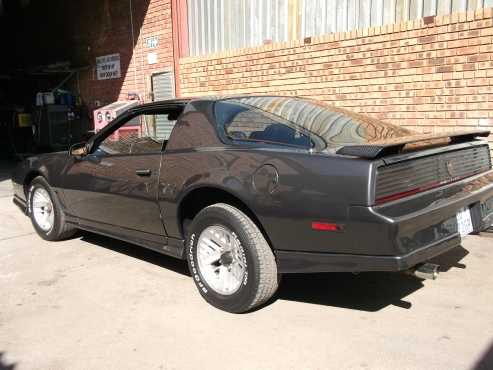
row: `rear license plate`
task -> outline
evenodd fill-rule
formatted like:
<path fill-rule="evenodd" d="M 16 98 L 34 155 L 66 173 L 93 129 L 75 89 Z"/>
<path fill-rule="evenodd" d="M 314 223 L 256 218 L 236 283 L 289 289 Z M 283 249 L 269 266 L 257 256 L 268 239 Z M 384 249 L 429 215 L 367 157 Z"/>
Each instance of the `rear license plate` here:
<path fill-rule="evenodd" d="M 469 208 L 464 208 L 460 210 L 459 211 L 456 216 L 457 219 L 458 231 L 462 238 L 463 237 L 473 232 L 473 226 L 471 218 L 471 216 Z"/>

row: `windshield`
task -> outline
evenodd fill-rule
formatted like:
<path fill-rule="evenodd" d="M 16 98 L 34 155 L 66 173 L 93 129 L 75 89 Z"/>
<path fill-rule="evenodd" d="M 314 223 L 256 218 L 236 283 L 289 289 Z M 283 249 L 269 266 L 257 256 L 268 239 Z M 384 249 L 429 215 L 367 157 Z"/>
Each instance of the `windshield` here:
<path fill-rule="evenodd" d="M 315 147 L 322 149 L 336 150 L 344 146 L 351 145 L 366 144 L 379 140 L 407 136 L 414 133 L 410 130 L 340 108 L 313 100 L 296 98 L 263 96 L 256 97 L 227 98 L 217 102 L 215 110 L 218 123 L 223 126 L 227 136 L 235 140 L 258 141 L 311 148 Z"/>

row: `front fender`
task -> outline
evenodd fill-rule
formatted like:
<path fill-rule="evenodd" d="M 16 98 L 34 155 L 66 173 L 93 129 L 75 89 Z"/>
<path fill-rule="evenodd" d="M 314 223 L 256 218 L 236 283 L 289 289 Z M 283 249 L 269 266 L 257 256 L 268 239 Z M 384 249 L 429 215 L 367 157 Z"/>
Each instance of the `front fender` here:
<path fill-rule="evenodd" d="M 14 196 L 26 202 L 27 188 L 32 179 L 38 176 L 43 176 L 53 189 L 58 190 L 62 185 L 64 168 L 68 158 L 66 152 L 59 152 L 30 157 L 19 163 L 15 168 L 12 175 L 12 182 L 14 190 Z"/>

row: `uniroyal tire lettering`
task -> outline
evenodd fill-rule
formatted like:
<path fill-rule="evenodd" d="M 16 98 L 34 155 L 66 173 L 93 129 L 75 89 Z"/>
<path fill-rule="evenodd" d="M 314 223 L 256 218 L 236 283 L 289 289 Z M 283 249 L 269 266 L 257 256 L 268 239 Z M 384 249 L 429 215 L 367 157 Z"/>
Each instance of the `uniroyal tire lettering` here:
<path fill-rule="evenodd" d="M 195 281 L 196 281 L 199 288 L 205 295 L 209 292 L 205 286 L 202 282 L 200 278 L 200 276 L 195 266 L 194 256 L 193 251 L 194 249 L 195 233 L 191 235 L 189 245 L 189 257 L 190 265 L 192 268 L 192 276 Z"/>
<path fill-rule="evenodd" d="M 32 209 L 31 206 L 32 194 L 34 190 L 34 186 L 31 186 L 28 193 L 27 201 L 28 211 L 27 209 L 28 214 L 31 214 Z"/>
<path fill-rule="evenodd" d="M 248 282 L 248 266 L 246 257 L 244 249 L 240 239 L 239 238 L 236 234 L 235 232 L 232 232 L 233 237 L 235 238 L 238 243 L 239 247 L 240 245 L 241 257 L 243 264 L 244 262 L 245 268 L 245 272 L 243 281 L 243 285 L 246 286 Z"/>

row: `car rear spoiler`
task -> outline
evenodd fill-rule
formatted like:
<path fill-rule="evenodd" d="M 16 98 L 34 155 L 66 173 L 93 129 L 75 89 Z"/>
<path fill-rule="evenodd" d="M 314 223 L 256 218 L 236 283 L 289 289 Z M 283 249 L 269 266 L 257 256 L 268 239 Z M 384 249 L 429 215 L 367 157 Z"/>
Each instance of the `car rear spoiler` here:
<path fill-rule="evenodd" d="M 353 156 L 370 159 L 373 159 L 388 155 L 400 153 L 404 147 L 409 144 L 416 144 L 426 146 L 433 143 L 430 143 L 442 139 L 450 139 L 450 143 L 459 143 L 473 140 L 477 137 L 487 137 L 491 134 L 489 130 L 463 130 L 457 131 L 444 132 L 436 134 L 421 134 L 370 141 L 366 144 L 348 145 L 344 146 L 337 150 L 337 154 Z"/>

